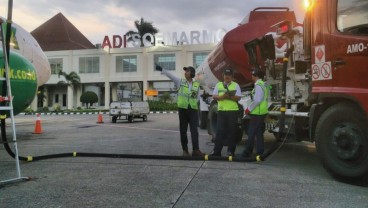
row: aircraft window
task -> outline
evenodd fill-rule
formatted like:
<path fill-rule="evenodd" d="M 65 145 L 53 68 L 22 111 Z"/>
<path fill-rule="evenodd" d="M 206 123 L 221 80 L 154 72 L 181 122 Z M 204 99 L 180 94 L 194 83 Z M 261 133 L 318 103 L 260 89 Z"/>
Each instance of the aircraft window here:
<path fill-rule="evenodd" d="M 345 33 L 357 35 L 364 35 L 368 34 L 368 1 L 358 0 L 353 0 L 349 1 L 343 0 L 339 0 L 338 2 L 337 15 L 337 26 L 339 31 Z"/>

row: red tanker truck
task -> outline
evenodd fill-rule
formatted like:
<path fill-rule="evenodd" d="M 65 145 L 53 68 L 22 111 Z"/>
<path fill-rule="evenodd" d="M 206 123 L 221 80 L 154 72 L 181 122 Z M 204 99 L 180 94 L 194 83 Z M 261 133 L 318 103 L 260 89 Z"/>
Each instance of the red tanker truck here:
<path fill-rule="evenodd" d="M 252 87 L 251 76 L 251 67 L 258 66 L 264 71 L 270 91 L 269 106 L 269 114 L 265 122 L 265 129 L 274 134 L 279 140 L 283 139 L 314 142 L 319 157 L 325 169 L 335 177 L 347 179 L 364 179 L 368 177 L 368 44 L 368 1 L 353 0 L 349 1 L 341 0 L 316 0 L 308 2 L 303 25 L 297 23 L 294 13 L 287 8 L 257 8 L 250 12 L 248 20 L 227 33 L 222 40 L 197 70 L 196 79 L 201 82 L 203 88 L 199 114 L 200 128 L 207 128 L 209 133 L 215 138 L 217 114 L 217 103 L 210 96 L 215 85 L 222 77 L 222 69 L 230 65 L 235 71 L 235 79 L 242 88 L 243 96 L 239 103 L 245 109 L 250 103 L 250 91 Z M 240 111 L 239 118 L 239 137 L 242 137 L 244 122 Z"/>

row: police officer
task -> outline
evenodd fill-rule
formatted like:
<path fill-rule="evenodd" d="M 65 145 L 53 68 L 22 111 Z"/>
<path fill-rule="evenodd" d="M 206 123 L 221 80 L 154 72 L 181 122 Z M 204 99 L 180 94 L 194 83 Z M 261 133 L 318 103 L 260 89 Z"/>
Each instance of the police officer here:
<path fill-rule="evenodd" d="M 182 68 L 185 72 L 185 78 L 181 79 L 175 76 L 167 70 L 164 69 L 160 66 L 156 65 L 156 70 L 160 71 L 174 82 L 177 87 L 179 87 L 178 92 L 178 98 L 177 102 L 178 106 L 179 117 L 180 133 L 181 143 L 183 151 L 183 156 L 190 156 L 188 149 L 188 140 L 187 135 L 188 123 L 190 127 L 192 145 L 193 151 L 191 156 L 204 156 L 204 153 L 201 152 L 199 148 L 198 135 L 198 100 L 199 82 L 194 81 L 193 79 L 195 75 L 195 69 L 190 66 Z"/>
<path fill-rule="evenodd" d="M 235 134 L 237 126 L 237 120 L 239 107 L 238 106 L 238 102 L 241 97 L 241 91 L 239 85 L 233 81 L 233 70 L 230 68 L 226 68 L 223 72 L 223 82 L 218 82 L 214 89 L 213 93 L 213 97 L 218 103 L 217 128 L 217 130 L 215 142 L 215 146 L 213 151 L 212 156 L 221 156 L 221 152 L 223 147 L 223 143 L 227 138 L 228 142 L 228 148 L 227 152 L 228 156 L 233 156 L 235 151 L 236 145 L 236 141 Z"/>
<path fill-rule="evenodd" d="M 265 118 L 268 113 L 268 101 L 267 101 L 269 93 L 265 83 L 262 79 L 264 78 L 264 73 L 258 68 L 254 68 L 252 72 L 252 81 L 256 84 L 252 92 L 252 102 L 250 106 L 245 110 L 245 114 L 249 114 L 250 118 L 249 128 L 248 133 L 248 140 L 246 144 L 246 147 L 242 154 L 243 157 L 249 157 L 253 151 L 254 142 L 256 138 L 256 155 L 262 155 L 264 152 L 264 144 L 263 127 Z"/>

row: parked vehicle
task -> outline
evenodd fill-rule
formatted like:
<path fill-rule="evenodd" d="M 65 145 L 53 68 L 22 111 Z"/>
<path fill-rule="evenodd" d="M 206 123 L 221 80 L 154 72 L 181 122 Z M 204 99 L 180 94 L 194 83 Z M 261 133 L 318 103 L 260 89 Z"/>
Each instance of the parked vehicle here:
<path fill-rule="evenodd" d="M 149 106 L 148 102 L 123 102 L 115 101 L 117 102 L 112 102 L 110 105 L 110 111 L 109 113 L 112 117 L 111 121 L 116 124 L 117 120 L 128 120 L 129 123 L 131 123 L 137 118 L 144 120 L 142 121 L 147 121 L 147 115 L 150 113 Z"/>

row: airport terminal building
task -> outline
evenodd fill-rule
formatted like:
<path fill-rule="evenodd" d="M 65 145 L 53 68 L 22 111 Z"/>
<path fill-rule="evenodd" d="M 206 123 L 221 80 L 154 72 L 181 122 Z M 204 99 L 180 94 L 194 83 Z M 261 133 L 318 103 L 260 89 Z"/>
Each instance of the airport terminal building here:
<path fill-rule="evenodd" d="M 161 95 L 165 93 L 169 93 L 175 102 L 176 86 L 168 78 L 155 69 L 155 63 L 159 64 L 165 68 L 171 71 L 179 77 L 183 77 L 183 66 L 194 66 L 195 68 L 200 65 L 210 52 L 215 47 L 216 43 L 206 43 L 188 44 L 183 44 L 178 41 L 175 45 L 156 44 L 156 46 L 134 47 L 116 47 L 117 41 L 122 39 L 121 36 L 105 37 L 102 44 L 94 45 L 60 13 L 59 13 L 36 29 L 31 33 L 39 43 L 49 60 L 51 68 L 51 78 L 43 87 L 44 94 L 46 97 L 41 107 L 36 98 L 33 102 L 31 108 L 35 110 L 38 108 L 47 106 L 51 110 L 59 105 L 63 109 L 75 109 L 79 107 L 85 107 L 80 101 L 80 97 L 84 91 L 94 91 L 98 96 L 98 103 L 94 103 L 93 108 L 108 109 L 111 101 L 139 101 L 157 99 Z M 77 73 L 81 80 L 80 84 L 73 86 L 63 85 L 57 84 L 61 81 L 65 79 L 57 74 L 60 70 L 68 74 L 73 71 Z M 159 96 L 149 97 L 145 94 L 146 90 L 157 90 Z M 199 34 L 195 34 L 197 38 Z"/>

